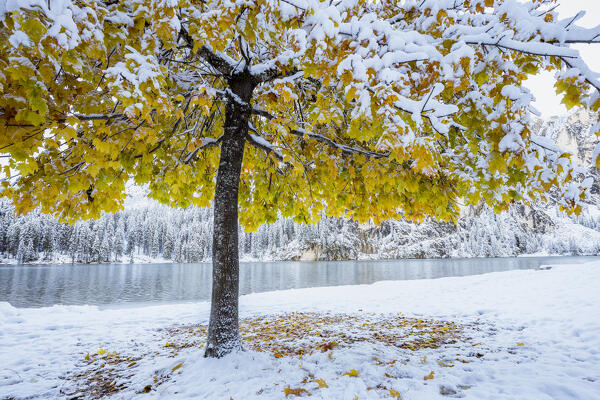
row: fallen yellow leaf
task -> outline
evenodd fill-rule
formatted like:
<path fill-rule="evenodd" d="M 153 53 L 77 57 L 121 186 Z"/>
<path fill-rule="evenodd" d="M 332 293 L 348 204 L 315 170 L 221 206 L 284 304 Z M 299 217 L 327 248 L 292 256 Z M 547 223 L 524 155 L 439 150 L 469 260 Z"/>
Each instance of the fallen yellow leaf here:
<path fill-rule="evenodd" d="M 180 368 L 183 364 L 183 362 L 182 362 L 178 364 L 172 368 L 172 371 L 175 371 Z"/>
<path fill-rule="evenodd" d="M 328 386 L 324 379 L 315 379 L 314 382 L 318 384 L 318 388 L 328 388 Z"/>
<path fill-rule="evenodd" d="M 402 398 L 401 394 L 397 391 L 393 389 L 390 389 L 390 395 L 394 398 L 401 400 L 402 400 Z"/>
<path fill-rule="evenodd" d="M 353 377 L 357 377 L 359 375 L 359 371 L 358 371 L 354 369 L 353 369 L 343 375 L 347 375 Z"/>
<path fill-rule="evenodd" d="M 440 360 L 439 359 L 438 363 L 440 366 L 445 367 L 453 367 L 454 365 L 450 363 L 446 363 Z"/>
<path fill-rule="evenodd" d="M 286 397 L 290 395 L 301 396 L 305 393 L 309 396 L 312 394 L 305 389 L 303 388 L 297 388 L 293 389 L 289 387 L 286 388 L 284 388 L 283 391 L 284 392 Z"/>
<path fill-rule="evenodd" d="M 434 378 L 434 371 L 431 371 L 430 374 L 424 377 L 424 380 L 430 380 Z"/>

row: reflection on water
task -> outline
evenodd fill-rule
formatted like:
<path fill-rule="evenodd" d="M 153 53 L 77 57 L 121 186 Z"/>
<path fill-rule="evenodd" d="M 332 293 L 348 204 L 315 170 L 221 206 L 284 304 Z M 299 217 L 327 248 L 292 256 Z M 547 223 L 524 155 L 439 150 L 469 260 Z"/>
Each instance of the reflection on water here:
<path fill-rule="evenodd" d="M 17 307 L 38 307 L 59 304 L 89 304 L 93 305 L 135 302 L 174 302 L 210 299 L 211 267 L 208 263 L 188 264 L 113 264 L 79 265 L 11 266 L 0 266 L 0 302 L 7 301 Z M 591 261 L 599 257 L 530 257 L 524 258 L 435 259 L 425 260 L 346 261 L 340 262 L 264 262 L 242 263 L 240 269 L 240 294 L 284 289 L 324 286 L 367 284 L 383 280 L 404 280 L 472 275 L 498 271 L 535 268 L 544 264 L 565 264 Z"/>

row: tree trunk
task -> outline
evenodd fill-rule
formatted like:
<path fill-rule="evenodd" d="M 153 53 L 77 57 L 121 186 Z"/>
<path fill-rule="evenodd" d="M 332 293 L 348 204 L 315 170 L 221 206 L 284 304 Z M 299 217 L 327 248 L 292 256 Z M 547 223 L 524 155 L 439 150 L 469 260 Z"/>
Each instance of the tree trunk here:
<path fill-rule="evenodd" d="M 250 113 L 248 107 L 244 107 L 233 99 L 229 99 L 227 104 L 220 158 L 215 189 L 214 210 L 214 229 L 212 259 L 213 271 L 211 309 L 205 357 L 221 357 L 231 352 L 242 348 L 238 323 L 239 274 L 238 233 L 238 193 L 241 169 Z M 230 90 L 248 105 L 254 87 L 251 80 L 242 78 L 229 81 Z"/>

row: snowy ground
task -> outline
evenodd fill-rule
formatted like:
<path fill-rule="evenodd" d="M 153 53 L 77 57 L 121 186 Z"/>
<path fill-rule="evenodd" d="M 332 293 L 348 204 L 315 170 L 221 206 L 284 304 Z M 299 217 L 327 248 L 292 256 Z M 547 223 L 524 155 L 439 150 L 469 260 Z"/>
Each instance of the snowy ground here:
<path fill-rule="evenodd" d="M 218 360 L 203 358 L 201 345 L 187 346 L 202 341 L 200 324 L 206 323 L 209 308 L 207 302 L 105 310 L 90 306 L 60 306 L 38 309 L 17 309 L 0 302 L 0 398 L 67 398 L 78 394 L 100 396 L 101 390 L 115 390 L 114 398 L 125 399 L 148 396 L 144 389 L 158 399 L 290 399 L 311 394 L 311 399 L 366 399 L 393 398 L 430 400 L 440 398 L 535 400 L 600 400 L 600 261 L 581 265 L 555 266 L 548 270 L 524 270 L 430 280 L 383 282 L 370 285 L 289 290 L 242 296 L 241 310 L 248 342 L 255 345 L 262 331 L 265 352 L 248 351 Z M 451 340 L 425 339 L 416 346 L 400 345 L 418 342 L 421 324 L 442 336 L 455 330 L 456 344 Z M 311 348 L 302 356 L 283 353 L 283 349 Z M 330 324 L 330 333 L 317 320 Z"/>

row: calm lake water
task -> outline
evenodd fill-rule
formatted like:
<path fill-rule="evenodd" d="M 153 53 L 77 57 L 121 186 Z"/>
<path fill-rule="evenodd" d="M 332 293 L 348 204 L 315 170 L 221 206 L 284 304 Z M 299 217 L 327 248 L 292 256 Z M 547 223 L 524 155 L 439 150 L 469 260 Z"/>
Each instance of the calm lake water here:
<path fill-rule="evenodd" d="M 72 305 L 114 305 L 128 303 L 157 303 L 205 300 L 210 299 L 211 277 L 211 265 L 207 263 L 188 264 L 105 264 L 83 265 L 44 265 L 24 266 L 0 265 L 0 302 L 8 302 L 16 307 L 43 307 L 57 304 Z M 544 265 L 579 263 L 600 259 L 600 257 L 529 257 L 519 258 L 434 259 L 422 260 L 350 261 L 328 262 L 262 262 L 240 263 L 240 293 L 244 294 L 284 289 L 326 286 L 366 284 L 384 280 L 430 279 L 451 276 L 462 276 L 517 269 L 532 269 Z"/>

